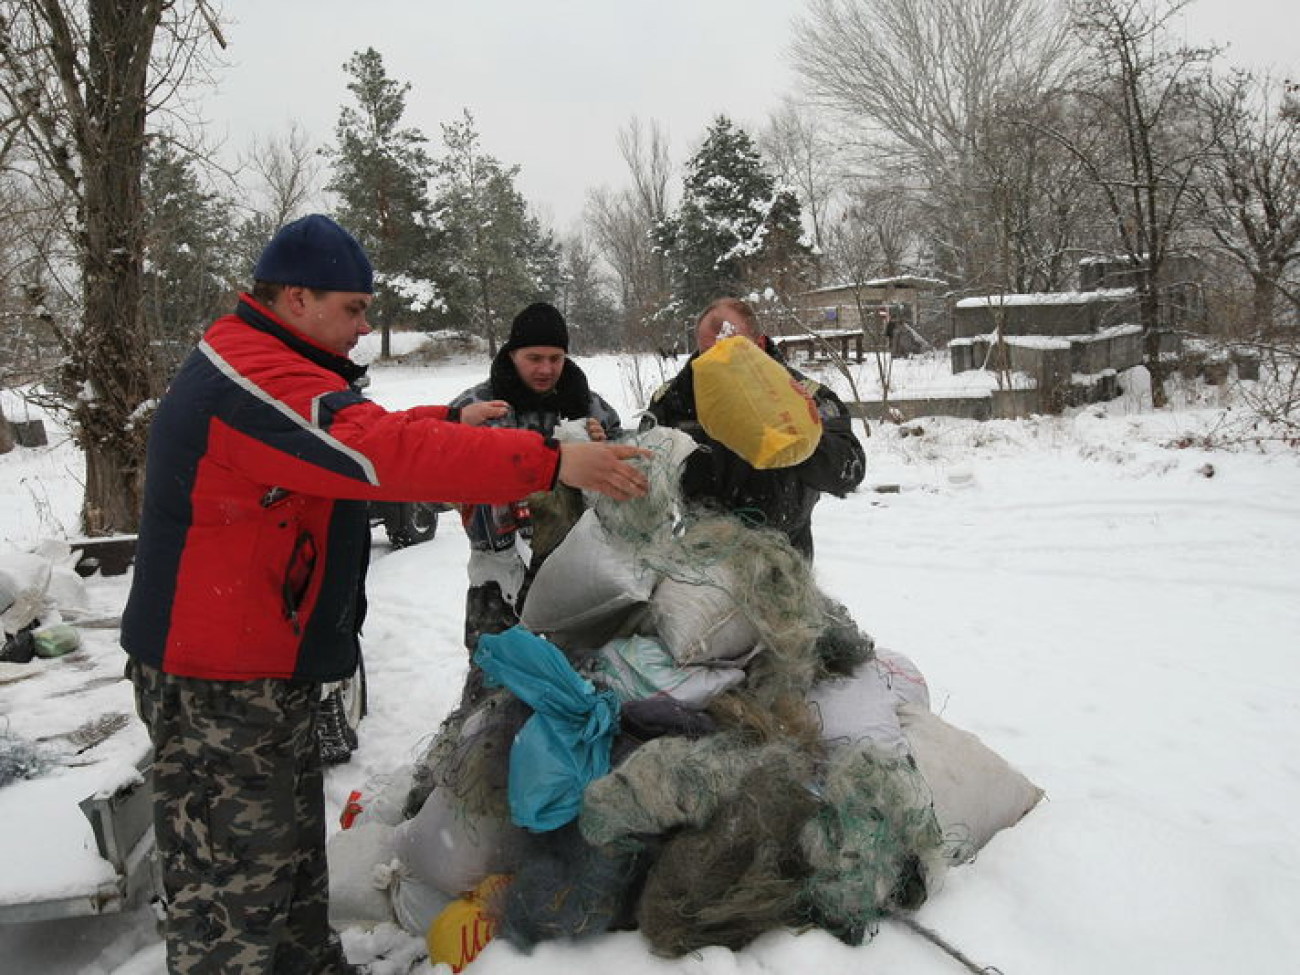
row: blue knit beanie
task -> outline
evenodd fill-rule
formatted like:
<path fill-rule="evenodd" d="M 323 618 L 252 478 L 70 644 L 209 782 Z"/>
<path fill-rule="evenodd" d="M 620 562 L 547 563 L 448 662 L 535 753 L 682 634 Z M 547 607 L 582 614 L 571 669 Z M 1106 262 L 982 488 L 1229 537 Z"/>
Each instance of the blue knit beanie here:
<path fill-rule="evenodd" d="M 312 214 L 287 224 L 279 230 L 261 254 L 254 271 L 254 280 L 331 291 L 373 293 L 373 268 L 362 247 L 350 233 L 328 217 L 318 214 Z"/>

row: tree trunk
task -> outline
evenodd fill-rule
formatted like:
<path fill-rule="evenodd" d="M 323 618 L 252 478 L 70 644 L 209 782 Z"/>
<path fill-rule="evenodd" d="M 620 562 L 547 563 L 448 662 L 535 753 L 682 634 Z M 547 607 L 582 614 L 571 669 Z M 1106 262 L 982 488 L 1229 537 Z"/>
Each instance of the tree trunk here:
<path fill-rule="evenodd" d="M 1273 335 L 1275 318 L 1274 314 L 1277 300 L 1277 289 L 1276 282 L 1272 277 L 1257 274 L 1253 276 L 1253 290 L 1251 300 L 1252 311 L 1251 322 L 1253 331 L 1252 338 L 1270 339 Z"/>
<path fill-rule="evenodd" d="M 1146 274 L 1147 286 L 1139 293 L 1139 305 L 1141 322 L 1143 329 L 1145 360 L 1150 377 L 1153 408 L 1161 408 L 1168 404 L 1164 386 L 1166 371 L 1161 357 L 1162 331 L 1159 320 L 1159 298 L 1150 283 L 1152 276 L 1148 270 Z"/>
<path fill-rule="evenodd" d="M 132 445 L 118 442 L 100 443 L 95 450 L 86 449 L 84 453 L 86 466 L 85 493 L 82 511 L 83 530 L 89 535 L 132 533 L 138 529 L 143 481 L 143 467 L 139 453 Z"/>
<path fill-rule="evenodd" d="M 14 445 L 14 440 L 11 429 L 3 411 L 3 406 L 0 404 L 0 456 L 13 450 Z"/>
<path fill-rule="evenodd" d="M 65 384 L 80 391 L 74 415 L 77 438 L 85 453 L 87 474 L 81 526 L 87 534 L 130 532 L 138 527 L 146 433 L 136 411 L 151 397 L 150 350 L 141 307 L 143 238 L 141 176 L 143 165 L 147 75 L 150 53 L 160 16 L 160 2 L 131 3 L 126 0 L 94 0 L 90 5 L 86 118 L 81 132 L 84 194 L 81 252 L 83 325 L 64 367 Z"/>
<path fill-rule="evenodd" d="M 109 122 L 104 133 L 106 146 L 117 146 L 112 152 L 88 162 L 85 172 L 86 219 L 83 258 L 84 323 L 78 343 L 65 365 L 68 380 L 76 381 L 83 390 L 74 413 L 78 439 L 86 458 L 87 475 L 81 527 L 88 535 L 134 531 L 138 523 L 146 430 L 132 420 L 137 408 L 150 397 L 149 348 L 142 310 L 141 227 L 139 171 L 124 160 L 139 156 L 143 124 L 139 134 L 113 129 L 117 123 Z"/>

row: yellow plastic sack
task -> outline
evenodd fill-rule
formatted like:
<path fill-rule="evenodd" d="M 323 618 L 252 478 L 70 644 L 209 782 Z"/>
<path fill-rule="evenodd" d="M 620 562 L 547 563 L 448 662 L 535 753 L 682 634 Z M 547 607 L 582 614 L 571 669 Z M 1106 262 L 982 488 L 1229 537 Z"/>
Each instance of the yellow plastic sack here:
<path fill-rule="evenodd" d="M 787 370 L 746 337 L 736 336 L 721 340 L 693 361 L 695 398 L 698 417 L 705 431 L 756 468 L 765 469 L 788 467 L 804 461 L 815 451 L 822 434 L 822 423 L 814 400 Z"/>
<path fill-rule="evenodd" d="M 454 973 L 459 973 L 473 961 L 494 936 L 497 922 L 491 911 L 490 901 L 493 895 L 509 884 L 510 878 L 503 875 L 491 875 L 466 897 L 450 902 L 431 923 L 426 936 L 430 964 L 448 963 Z"/>

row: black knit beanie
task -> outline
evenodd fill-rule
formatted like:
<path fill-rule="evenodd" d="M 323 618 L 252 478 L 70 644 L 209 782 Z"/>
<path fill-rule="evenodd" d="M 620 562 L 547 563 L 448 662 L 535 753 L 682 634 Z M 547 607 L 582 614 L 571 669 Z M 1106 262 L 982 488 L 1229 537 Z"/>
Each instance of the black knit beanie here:
<path fill-rule="evenodd" d="M 502 348 L 506 351 L 535 346 L 549 346 L 568 351 L 568 332 L 564 317 L 553 305 L 545 302 L 537 302 L 526 307 L 513 320 L 508 340 Z"/>

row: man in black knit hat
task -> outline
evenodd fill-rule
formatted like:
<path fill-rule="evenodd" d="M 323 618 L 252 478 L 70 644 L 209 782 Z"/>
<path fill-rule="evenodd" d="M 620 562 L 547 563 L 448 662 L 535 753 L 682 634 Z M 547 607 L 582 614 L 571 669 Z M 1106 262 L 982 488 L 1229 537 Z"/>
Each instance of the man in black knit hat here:
<path fill-rule="evenodd" d="M 569 339 L 566 321 L 557 308 L 539 301 L 523 309 L 513 320 L 509 337 L 492 362 L 489 379 L 454 398 L 452 408 L 478 403 L 492 404 L 492 412 L 485 425 L 528 429 L 560 440 L 576 438 L 603 441 L 621 434 L 620 418 L 612 406 L 590 388 L 586 375 L 568 356 Z M 464 644 L 472 654 L 482 633 L 498 633 L 517 623 L 528 584 L 542 559 L 558 544 L 582 511 L 581 493 L 558 485 L 556 490 L 535 493 L 512 504 L 462 506 L 462 517 L 471 544 Z"/>

